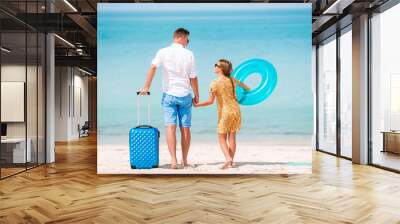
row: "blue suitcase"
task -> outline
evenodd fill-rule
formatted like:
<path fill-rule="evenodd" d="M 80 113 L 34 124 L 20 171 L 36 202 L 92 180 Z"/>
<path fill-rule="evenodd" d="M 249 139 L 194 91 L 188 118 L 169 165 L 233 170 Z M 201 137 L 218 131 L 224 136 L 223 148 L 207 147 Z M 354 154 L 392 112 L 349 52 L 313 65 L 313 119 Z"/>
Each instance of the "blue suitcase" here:
<path fill-rule="evenodd" d="M 130 129 L 129 136 L 130 162 L 131 169 L 147 169 L 154 168 L 158 167 L 159 163 L 159 141 L 160 133 L 158 129 L 149 125 L 139 125 Z M 140 108 L 138 99 L 137 107 L 138 109 L 138 124 L 139 122 L 139 112 Z M 148 123 L 150 123 L 150 111 L 148 105 Z M 137 93 L 138 97 L 140 98 L 141 93 Z M 145 94 L 150 96 L 150 93 Z"/>

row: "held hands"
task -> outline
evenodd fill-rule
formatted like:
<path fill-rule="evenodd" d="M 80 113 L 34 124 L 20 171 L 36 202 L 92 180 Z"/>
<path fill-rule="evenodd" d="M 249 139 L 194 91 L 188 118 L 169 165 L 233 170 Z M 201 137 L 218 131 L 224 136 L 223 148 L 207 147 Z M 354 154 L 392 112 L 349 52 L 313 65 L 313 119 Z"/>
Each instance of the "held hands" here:
<path fill-rule="evenodd" d="M 202 107 L 206 106 L 211 105 L 213 104 L 215 99 L 215 95 L 211 94 L 210 95 L 209 99 L 200 103 L 198 100 L 198 97 L 197 99 L 197 103 L 195 99 L 196 97 L 193 99 L 193 106 L 196 107 Z"/>
<path fill-rule="evenodd" d="M 194 95 L 196 96 L 192 99 L 193 105 L 194 107 L 198 107 L 199 101 L 199 96 L 198 95 Z"/>

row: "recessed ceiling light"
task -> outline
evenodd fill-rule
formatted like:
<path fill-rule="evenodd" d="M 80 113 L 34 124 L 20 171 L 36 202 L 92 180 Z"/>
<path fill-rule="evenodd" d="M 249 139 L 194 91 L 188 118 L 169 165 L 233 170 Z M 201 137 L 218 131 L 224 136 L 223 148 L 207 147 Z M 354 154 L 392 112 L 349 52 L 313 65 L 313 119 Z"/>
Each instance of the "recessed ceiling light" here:
<path fill-rule="evenodd" d="M 73 11 L 78 12 L 78 11 L 68 0 L 64 0 L 64 1 Z"/>
<path fill-rule="evenodd" d="M 327 14 L 342 14 L 344 9 L 346 8 L 354 2 L 356 0 L 337 0 L 327 8 L 322 14 L 326 15 Z"/>
<path fill-rule="evenodd" d="M 4 47 L 1 47 L 1 51 L 3 51 L 7 53 L 10 53 L 12 51 Z"/>
<path fill-rule="evenodd" d="M 73 48 L 75 48 L 75 45 L 74 45 L 70 42 L 60 36 L 56 34 L 53 35 L 65 43 Z"/>
<path fill-rule="evenodd" d="M 78 71 L 79 70 L 84 73 L 90 76 L 92 76 L 92 73 L 89 72 L 85 70 L 78 67 Z"/>

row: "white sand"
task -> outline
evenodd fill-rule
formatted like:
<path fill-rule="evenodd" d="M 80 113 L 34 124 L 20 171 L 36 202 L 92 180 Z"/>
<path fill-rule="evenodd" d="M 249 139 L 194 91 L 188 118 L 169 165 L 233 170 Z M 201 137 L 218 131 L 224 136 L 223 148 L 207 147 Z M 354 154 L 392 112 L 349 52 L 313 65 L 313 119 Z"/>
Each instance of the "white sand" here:
<path fill-rule="evenodd" d="M 301 142 L 287 142 L 286 146 L 283 141 L 279 144 L 268 142 L 257 142 L 255 143 L 246 143 L 240 142 L 237 146 L 237 152 L 235 158 L 236 167 L 224 170 L 218 169 L 224 163 L 224 158 L 217 143 L 211 142 L 193 142 L 189 152 L 188 162 L 194 166 L 189 168 L 173 170 L 169 168 L 170 158 L 167 146 L 160 141 L 160 163 L 159 168 L 149 169 L 131 169 L 129 159 L 129 151 L 128 146 L 122 145 L 98 145 L 97 168 L 98 174 L 308 174 L 312 172 L 312 150 L 310 144 L 301 144 Z M 178 146 L 177 153 L 179 162 L 181 157 L 181 153 L 180 146 Z"/>

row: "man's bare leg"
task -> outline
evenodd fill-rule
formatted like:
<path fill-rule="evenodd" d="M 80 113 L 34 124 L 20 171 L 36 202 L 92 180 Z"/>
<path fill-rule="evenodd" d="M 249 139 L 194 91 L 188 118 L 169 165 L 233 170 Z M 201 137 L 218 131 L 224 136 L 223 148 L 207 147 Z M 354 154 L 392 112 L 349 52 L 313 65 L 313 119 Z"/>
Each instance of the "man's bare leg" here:
<path fill-rule="evenodd" d="M 167 142 L 168 148 L 171 158 L 171 164 L 170 168 L 172 169 L 176 169 L 177 167 L 176 147 L 176 125 L 168 125 L 166 129 L 167 133 Z"/>
<path fill-rule="evenodd" d="M 190 147 L 191 137 L 190 128 L 188 127 L 182 127 L 180 128 L 181 134 L 181 139 L 182 157 L 182 166 L 184 166 L 184 167 L 188 165 L 187 159 L 188 155 L 188 152 Z"/>

